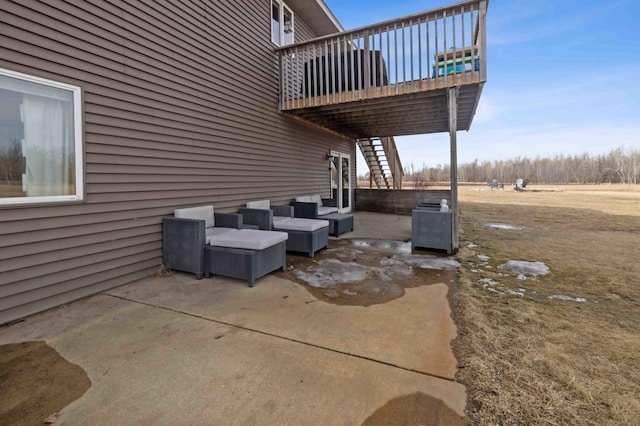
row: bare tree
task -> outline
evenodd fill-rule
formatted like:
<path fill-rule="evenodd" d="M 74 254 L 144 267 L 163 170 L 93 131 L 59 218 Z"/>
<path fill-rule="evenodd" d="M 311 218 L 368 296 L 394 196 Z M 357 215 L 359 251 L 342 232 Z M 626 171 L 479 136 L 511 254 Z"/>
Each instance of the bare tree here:
<path fill-rule="evenodd" d="M 533 159 L 518 157 L 510 160 L 484 161 L 479 164 L 477 159 L 470 163 L 458 165 L 458 181 L 463 182 L 484 182 L 495 179 L 500 182 L 515 182 L 517 178 L 527 179 L 532 183 L 640 183 L 640 151 L 626 151 L 622 148 L 618 148 L 605 155 L 593 156 L 586 153 L 572 156 L 559 155 L 552 158 L 545 158 L 537 157 Z M 450 180 L 450 169 L 448 165 L 439 164 L 434 167 L 423 166 L 422 170 L 415 170 L 411 164 L 408 180 L 432 182 L 441 182 Z"/>
<path fill-rule="evenodd" d="M 4 180 L 9 185 L 13 185 L 20 184 L 23 171 L 23 162 L 22 149 L 20 141 L 16 139 L 12 139 L 8 147 L 6 147 L 0 151 L 0 178 Z"/>

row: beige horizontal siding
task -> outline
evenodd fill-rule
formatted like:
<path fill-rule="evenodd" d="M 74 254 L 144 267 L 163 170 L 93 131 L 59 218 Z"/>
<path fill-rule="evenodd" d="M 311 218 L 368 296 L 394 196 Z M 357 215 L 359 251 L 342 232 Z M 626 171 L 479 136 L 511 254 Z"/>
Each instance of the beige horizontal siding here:
<path fill-rule="evenodd" d="M 350 141 L 277 113 L 278 79 L 276 56 L 270 34 L 270 0 L 245 2 L 227 1 L 173 1 L 97 0 L 69 3 L 58 0 L 22 2 L 0 1 L 0 67 L 83 87 L 86 202 L 57 205 L 0 208 L 0 324 L 147 276 L 161 265 L 161 219 L 180 207 L 212 203 L 218 211 L 233 212 L 250 200 L 269 198 L 275 203 L 287 203 L 295 196 L 314 192 L 329 196 L 329 173 L 325 156 L 331 150 L 351 153 L 355 166 L 355 146 Z M 316 35 L 296 16 L 296 42 Z"/>

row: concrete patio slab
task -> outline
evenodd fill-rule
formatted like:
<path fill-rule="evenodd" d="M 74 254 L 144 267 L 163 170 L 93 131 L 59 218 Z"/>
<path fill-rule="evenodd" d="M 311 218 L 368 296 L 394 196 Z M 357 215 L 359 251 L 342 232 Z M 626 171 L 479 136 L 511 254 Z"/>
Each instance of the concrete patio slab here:
<path fill-rule="evenodd" d="M 197 280 L 189 274 L 175 273 L 145 279 L 32 317 L 0 329 L 0 344 L 43 339 L 63 357 L 86 371 L 92 385 L 82 397 L 62 410 L 56 424 L 187 424 L 264 425 L 337 424 L 343 425 L 402 424 L 420 416 L 422 424 L 461 424 L 466 401 L 465 387 L 455 381 L 456 363 L 450 344 L 456 333 L 447 298 L 448 281 L 406 287 L 399 298 L 365 307 L 340 305 L 316 298 L 306 286 L 282 278 L 284 273 L 269 274 L 250 288 L 243 281 L 219 277 Z M 390 215 L 357 215 L 359 233 L 346 238 L 376 238 L 384 228 L 387 236 L 401 242 L 407 218 Z M 376 220 L 390 221 L 386 225 L 373 227 Z"/>
<path fill-rule="evenodd" d="M 445 283 L 408 289 L 403 297 L 384 304 L 366 307 L 339 306 L 318 301 L 300 285 L 271 275 L 260 280 L 251 290 L 240 280 L 229 280 L 217 277 L 209 280 L 196 280 L 188 274 L 175 274 L 169 277 L 149 279 L 108 292 L 126 299 L 174 310 L 304 343 L 354 355 L 441 377 L 453 379 L 456 372 L 456 362 L 449 344 L 456 336 L 456 329 L 451 318 L 447 295 L 448 289 Z"/>
<path fill-rule="evenodd" d="M 175 279 L 165 277 L 127 286 L 118 291 L 118 297 L 102 294 L 30 318 L 2 330 L 0 344 L 35 339 L 44 339 L 64 357 L 86 370 L 93 384 L 85 395 L 64 409 L 58 419 L 58 424 L 358 424 L 392 399 L 417 393 L 424 394 L 443 401 L 454 412 L 462 416 L 466 398 L 464 386 L 452 381 L 323 347 L 218 322 L 199 316 L 121 299 L 128 289 L 156 287 L 179 298 L 194 288 L 193 284 L 179 287 Z M 289 296 L 297 300 L 294 284 L 275 279 L 260 282 L 264 293 L 279 292 L 288 285 L 292 287 Z M 221 279 L 202 282 L 218 289 L 217 295 L 222 296 L 239 282 Z M 349 321 L 349 314 L 326 318 L 325 327 L 340 328 L 342 321 Z M 377 337 L 392 345 L 399 340 L 378 331 Z M 177 284 L 173 292 L 167 288 L 170 282 Z M 246 322 L 255 317 L 255 312 L 247 316 Z M 321 306 L 318 302 L 304 305 Z M 248 293 L 259 294 L 246 287 Z"/>

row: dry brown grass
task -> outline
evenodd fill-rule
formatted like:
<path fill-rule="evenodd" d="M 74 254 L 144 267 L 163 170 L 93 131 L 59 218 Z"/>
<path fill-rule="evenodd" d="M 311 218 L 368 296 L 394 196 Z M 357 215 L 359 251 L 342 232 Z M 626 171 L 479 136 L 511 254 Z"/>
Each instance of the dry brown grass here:
<path fill-rule="evenodd" d="M 468 420 L 473 424 L 640 425 L 640 263 L 638 259 L 640 240 L 640 188 L 611 185 L 532 187 L 527 192 L 491 191 L 478 185 L 460 187 L 461 213 L 461 249 L 458 256 L 462 263 L 459 289 L 453 298 L 460 335 L 455 345 L 461 367 L 458 377 L 469 389 Z M 535 280 L 522 281 L 495 268 L 509 260 L 542 261 L 550 268 L 550 273 Z M 488 291 L 477 281 L 485 276 L 498 281 L 498 290 L 525 288 L 525 297 L 502 295 Z M 512 231 L 490 228 L 485 224 L 499 222 L 526 227 L 524 231 Z M 586 303 L 548 299 L 551 294 L 587 298 Z M 491 268 L 477 267 L 480 252 L 489 256 Z M 477 244 L 474 248 L 467 247 L 467 241 Z"/>

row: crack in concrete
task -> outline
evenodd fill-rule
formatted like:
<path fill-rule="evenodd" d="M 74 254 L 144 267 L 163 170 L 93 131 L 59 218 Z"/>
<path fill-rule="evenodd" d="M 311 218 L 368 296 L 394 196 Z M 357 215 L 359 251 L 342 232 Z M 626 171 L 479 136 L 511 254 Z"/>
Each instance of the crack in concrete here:
<path fill-rule="evenodd" d="M 280 339 L 291 342 L 327 351 L 360 359 L 395 368 L 409 372 L 442 380 L 453 383 L 460 384 L 459 382 L 451 378 L 427 372 L 405 367 L 392 363 L 365 356 L 342 351 L 319 345 L 255 329 L 219 320 L 218 320 L 176 309 L 136 300 L 108 293 L 103 293 L 104 295 L 132 303 L 146 306 L 207 321 L 231 327 L 242 330 Z"/>

